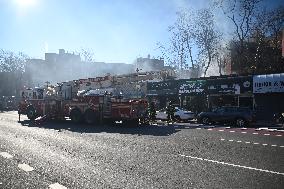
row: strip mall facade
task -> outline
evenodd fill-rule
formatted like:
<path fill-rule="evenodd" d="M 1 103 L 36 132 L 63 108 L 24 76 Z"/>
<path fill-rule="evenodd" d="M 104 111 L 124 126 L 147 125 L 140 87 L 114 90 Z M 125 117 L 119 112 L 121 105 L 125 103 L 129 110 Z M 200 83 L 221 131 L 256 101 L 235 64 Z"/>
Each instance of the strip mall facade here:
<path fill-rule="evenodd" d="M 192 79 L 172 80 L 160 82 L 147 83 L 147 96 L 149 100 L 155 102 L 158 108 L 164 108 L 170 100 L 176 105 L 197 112 L 209 110 L 221 106 L 234 106 L 249 107 L 257 112 L 257 117 L 260 119 L 264 119 L 268 120 L 272 118 L 273 113 L 280 112 L 284 112 L 284 73 L 279 74 L 260 75 L 248 76 L 226 76 L 202 78 Z"/>

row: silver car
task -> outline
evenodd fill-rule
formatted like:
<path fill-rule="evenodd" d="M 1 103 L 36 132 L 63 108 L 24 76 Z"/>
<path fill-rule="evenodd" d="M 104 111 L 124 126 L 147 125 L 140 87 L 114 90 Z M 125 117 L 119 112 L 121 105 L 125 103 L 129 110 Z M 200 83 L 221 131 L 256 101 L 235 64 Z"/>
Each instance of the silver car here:
<path fill-rule="evenodd" d="M 194 113 L 190 111 L 184 110 L 178 107 L 175 107 L 175 111 L 174 116 L 176 120 L 180 121 L 191 120 L 195 118 L 195 114 Z M 163 109 L 159 111 L 156 111 L 156 119 L 161 120 L 167 120 L 167 114 L 165 109 Z"/>

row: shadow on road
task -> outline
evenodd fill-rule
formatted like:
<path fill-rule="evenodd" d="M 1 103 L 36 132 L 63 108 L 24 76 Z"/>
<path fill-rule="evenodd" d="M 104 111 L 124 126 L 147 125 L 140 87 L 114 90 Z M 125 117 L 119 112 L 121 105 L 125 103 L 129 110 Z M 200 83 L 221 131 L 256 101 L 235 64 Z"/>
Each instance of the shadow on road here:
<path fill-rule="evenodd" d="M 22 120 L 24 121 L 20 121 L 21 125 L 31 127 L 35 127 L 59 130 L 57 131 L 61 132 L 65 130 L 73 132 L 84 133 L 100 133 L 104 132 L 111 133 L 130 134 L 137 135 L 143 135 L 164 136 L 168 136 L 179 131 L 179 130 L 174 129 L 176 128 L 172 125 L 148 125 L 130 126 L 126 126 L 122 124 L 116 124 L 111 126 L 109 125 L 95 125 L 79 124 L 75 124 L 70 121 L 71 120 L 59 121 L 50 121 L 40 125 L 38 125 L 31 121 L 27 120 Z"/>

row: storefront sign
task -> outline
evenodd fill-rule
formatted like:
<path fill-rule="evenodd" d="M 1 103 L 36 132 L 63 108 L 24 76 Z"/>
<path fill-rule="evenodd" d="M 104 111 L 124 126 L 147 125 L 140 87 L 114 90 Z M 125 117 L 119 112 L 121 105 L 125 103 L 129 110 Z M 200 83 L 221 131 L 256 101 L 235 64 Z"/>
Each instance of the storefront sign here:
<path fill-rule="evenodd" d="M 149 82 L 147 85 L 147 95 L 178 95 L 178 81 L 176 80 L 168 80 L 170 81 L 156 82 Z"/>
<path fill-rule="evenodd" d="M 233 94 L 240 94 L 240 85 L 238 84 L 226 85 L 227 84 L 223 85 L 218 85 L 216 86 L 212 85 L 208 87 L 208 90 L 211 91 L 211 94 L 214 90 L 214 93 L 218 93 Z"/>
<path fill-rule="evenodd" d="M 182 82 L 181 83 L 179 89 L 179 94 L 200 94 L 205 92 L 205 87 L 206 81 L 204 80 L 186 80 Z"/>
<path fill-rule="evenodd" d="M 253 93 L 262 93 L 279 92 L 283 92 L 284 94 L 284 73 L 280 73 L 282 74 L 277 74 L 261 75 L 257 75 L 253 77 Z"/>
<path fill-rule="evenodd" d="M 208 91 L 209 94 L 234 94 L 236 95 L 246 93 L 250 93 L 252 90 L 252 77 L 248 76 L 244 76 L 246 77 L 237 77 L 221 78 L 211 79 L 207 81 Z"/>

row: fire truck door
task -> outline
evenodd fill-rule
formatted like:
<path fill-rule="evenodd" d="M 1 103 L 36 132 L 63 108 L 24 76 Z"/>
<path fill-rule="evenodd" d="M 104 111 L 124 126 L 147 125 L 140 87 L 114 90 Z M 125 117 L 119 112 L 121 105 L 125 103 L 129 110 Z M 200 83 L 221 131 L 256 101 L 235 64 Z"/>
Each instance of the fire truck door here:
<path fill-rule="evenodd" d="M 107 96 L 105 96 L 104 99 L 103 107 L 103 111 L 104 117 L 110 117 L 111 115 L 111 98 L 110 98 Z"/>

